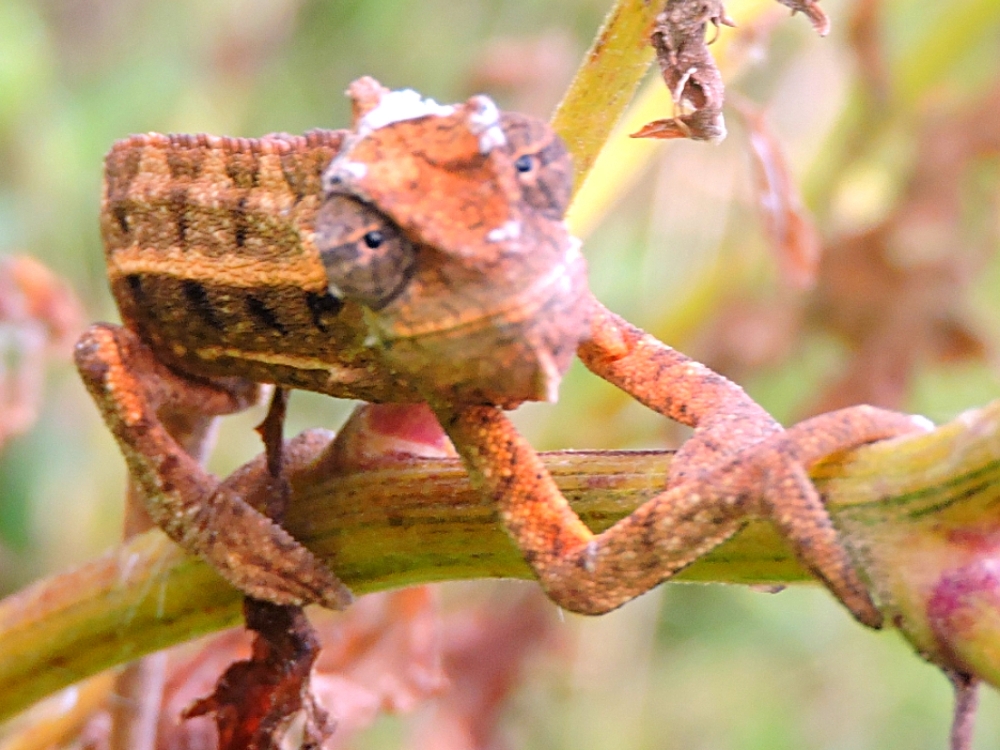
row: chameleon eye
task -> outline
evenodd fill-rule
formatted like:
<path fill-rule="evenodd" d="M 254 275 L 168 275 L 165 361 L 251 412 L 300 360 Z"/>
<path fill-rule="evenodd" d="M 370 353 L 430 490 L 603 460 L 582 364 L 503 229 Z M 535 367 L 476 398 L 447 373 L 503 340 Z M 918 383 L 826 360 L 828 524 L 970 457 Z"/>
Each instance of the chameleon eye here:
<path fill-rule="evenodd" d="M 363 239 L 366 245 L 369 249 L 376 249 L 384 242 L 384 236 L 382 232 L 377 230 L 372 230 L 365 234 Z"/>
<path fill-rule="evenodd" d="M 542 215 L 554 219 L 561 219 L 569 203 L 572 185 L 572 167 L 570 158 L 564 143 L 547 124 L 538 119 L 517 113 L 503 112 L 501 116 L 501 126 L 506 139 L 504 149 L 511 157 L 520 182 L 524 201 Z"/>
<path fill-rule="evenodd" d="M 417 254 L 416 248 L 389 219 L 369 205 L 346 195 L 333 195 L 326 199 L 317 213 L 314 240 L 325 269 L 331 293 L 338 297 L 358 302 L 376 311 L 382 309 L 402 293 L 415 270 Z"/>

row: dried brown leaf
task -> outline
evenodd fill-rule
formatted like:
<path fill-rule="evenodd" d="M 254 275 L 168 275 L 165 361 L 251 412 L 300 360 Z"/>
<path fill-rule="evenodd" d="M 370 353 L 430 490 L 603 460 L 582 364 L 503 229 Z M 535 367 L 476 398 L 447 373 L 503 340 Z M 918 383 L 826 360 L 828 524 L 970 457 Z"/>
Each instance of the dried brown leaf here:
<path fill-rule="evenodd" d="M 747 128 L 748 138 L 748 151 L 754 179 L 753 185 L 761 222 L 785 282 L 797 288 L 808 288 L 814 285 L 822 250 L 821 240 L 811 217 L 803 206 L 798 187 L 788 167 L 783 148 L 772 132 L 762 112 L 748 101 L 740 99 L 736 105 Z"/>
<path fill-rule="evenodd" d="M 315 612 L 315 629 L 323 648 L 313 667 L 311 686 L 314 703 L 330 713 L 337 729 L 324 745 L 325 749 L 345 746 L 354 734 L 370 726 L 383 712 L 406 713 L 415 710 L 449 686 L 442 666 L 441 625 L 435 594 L 427 587 L 416 587 L 393 592 L 362 597 L 346 613 Z M 252 638 L 243 630 L 230 630 L 208 640 L 195 653 L 172 658 L 158 733 L 158 750 L 211 750 L 216 747 L 217 732 L 213 722 L 202 716 L 178 723 L 177 716 L 197 697 L 211 690 L 217 675 L 232 661 L 250 659 Z"/>
<path fill-rule="evenodd" d="M 305 716 L 302 747 L 319 747 L 334 730 L 325 712 L 316 701 L 310 689 L 310 673 L 319 649 L 319 642 L 301 608 L 281 606 L 247 598 L 244 608 L 247 626 L 255 635 L 250 659 L 236 662 L 229 667 L 220 679 L 212 695 L 197 701 L 183 712 L 185 718 L 210 714 L 214 716 L 218 733 L 220 750 L 265 750 L 278 747 L 293 718 L 301 711 Z"/>
<path fill-rule="evenodd" d="M 680 138 L 717 141 L 726 137 L 726 128 L 722 111 L 725 97 L 725 88 L 718 68 L 708 47 L 716 38 L 722 25 L 734 27 L 736 23 L 727 15 L 722 0 L 667 0 L 663 12 L 657 16 L 650 39 L 665 83 L 671 95 L 675 110 L 673 117 L 650 122 L 630 137 L 667 139 Z M 778 0 L 781 4 L 806 15 L 818 33 L 825 36 L 829 30 L 829 20 L 815 0 Z M 713 37 L 706 41 L 706 32 L 709 24 L 715 27 Z"/>
<path fill-rule="evenodd" d="M 213 750 L 217 747 L 218 735 L 214 722 L 210 716 L 192 717 L 184 721 L 179 720 L 187 708 L 215 689 L 219 677 L 231 663 L 251 658 L 253 636 L 245 629 L 239 628 L 222 632 L 205 640 L 197 649 L 179 648 L 171 652 L 157 732 L 157 750 Z"/>
<path fill-rule="evenodd" d="M 257 506 L 263 509 L 268 517 L 280 524 L 283 520 L 291 495 L 291 486 L 282 471 L 283 461 L 283 431 L 289 397 L 289 390 L 277 386 L 273 392 L 268 411 L 264 419 L 255 429 L 264 443 L 266 462 L 266 480 L 260 483 L 259 493 L 262 497 Z"/>
<path fill-rule="evenodd" d="M 649 123 L 630 137 L 678 138 L 683 137 L 699 140 L 719 140 L 725 137 L 726 131 L 722 112 L 724 89 L 720 73 L 710 52 L 705 37 L 708 24 L 715 26 L 717 33 L 720 25 L 734 26 L 720 0 L 668 0 L 663 12 L 657 16 L 651 40 L 665 82 L 673 100 L 675 109 L 674 117 Z"/>
<path fill-rule="evenodd" d="M 629 136 L 633 138 L 646 138 L 665 139 L 688 138 L 695 140 L 708 140 L 717 141 L 723 139 L 726 135 L 725 123 L 721 113 L 710 110 L 701 110 L 675 117 L 652 121 Z"/>
<path fill-rule="evenodd" d="M 319 651 L 319 640 L 301 607 L 277 605 L 247 596 L 243 602 L 247 629 L 254 633 L 251 657 L 231 664 L 222 675 L 211 695 L 196 701 L 181 714 L 186 718 L 212 714 L 216 723 L 220 750 L 277 748 L 295 716 L 301 713 L 304 717 L 301 743 L 302 747 L 318 747 L 332 734 L 333 728 L 326 713 L 317 702 L 311 690 L 311 670 Z M 256 428 L 264 441 L 267 472 L 260 488 L 261 505 L 269 517 L 281 523 L 291 495 L 291 486 L 283 472 L 283 430 L 289 395 L 287 389 L 275 388 L 265 420 Z"/>

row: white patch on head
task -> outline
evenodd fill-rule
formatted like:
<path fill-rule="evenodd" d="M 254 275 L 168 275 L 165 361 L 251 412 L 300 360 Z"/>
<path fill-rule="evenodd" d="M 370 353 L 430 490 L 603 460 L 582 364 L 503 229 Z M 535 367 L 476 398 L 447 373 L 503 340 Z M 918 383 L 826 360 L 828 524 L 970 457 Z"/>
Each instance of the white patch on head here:
<path fill-rule="evenodd" d="M 509 220 L 502 225 L 488 232 L 486 236 L 487 241 L 492 242 L 501 242 L 516 239 L 520 236 L 521 230 L 521 223 L 516 220 Z"/>
<path fill-rule="evenodd" d="M 500 114 L 495 104 L 489 97 L 480 95 L 470 98 L 469 103 L 473 108 L 468 117 L 470 131 L 479 137 L 480 154 L 489 154 L 494 148 L 503 147 L 506 143 L 506 138 L 499 124 Z"/>
<path fill-rule="evenodd" d="M 910 420 L 921 429 L 927 432 L 931 432 L 935 429 L 935 425 L 933 421 L 922 415 L 914 414 L 910 416 Z"/>
<path fill-rule="evenodd" d="M 454 113 L 455 107 L 451 105 L 440 105 L 432 99 L 425 99 L 417 92 L 411 89 L 391 91 L 383 95 L 376 106 L 362 117 L 358 123 L 355 134 L 350 137 L 339 155 L 334 158 L 322 177 L 324 189 L 330 192 L 338 182 L 349 186 L 362 197 L 366 197 L 358 185 L 367 176 L 367 164 L 350 160 L 350 152 L 353 145 L 374 131 L 397 122 L 428 116 L 447 116 Z"/>
<path fill-rule="evenodd" d="M 368 166 L 362 162 L 350 161 L 345 154 L 334 158 L 322 176 L 322 183 L 325 191 L 330 192 L 338 184 L 353 184 L 364 179 L 368 170 Z"/>
<path fill-rule="evenodd" d="M 373 131 L 397 122 L 428 116 L 446 116 L 454 113 L 455 109 L 453 105 L 440 105 L 432 99 L 425 99 L 417 92 L 411 89 L 391 91 L 382 96 L 378 105 L 362 117 L 357 128 L 358 135 L 363 137 Z"/>
<path fill-rule="evenodd" d="M 361 162 L 345 161 L 338 165 L 338 172 L 345 174 L 355 180 L 361 180 L 366 176 L 368 168 L 367 165 Z"/>

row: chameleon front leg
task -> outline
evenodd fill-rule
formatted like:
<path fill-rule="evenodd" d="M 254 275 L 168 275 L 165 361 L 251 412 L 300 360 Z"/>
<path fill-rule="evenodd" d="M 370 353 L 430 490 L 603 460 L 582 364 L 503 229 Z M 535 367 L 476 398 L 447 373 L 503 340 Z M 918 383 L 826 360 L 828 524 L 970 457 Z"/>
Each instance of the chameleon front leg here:
<path fill-rule="evenodd" d="M 579 355 L 591 371 L 621 388 L 653 410 L 696 429 L 692 437 L 682 446 L 671 467 L 669 487 L 711 467 L 721 459 L 731 458 L 765 439 L 783 433 L 781 425 L 734 383 L 676 351 L 607 310 L 593 298 L 591 337 L 579 347 Z M 857 574 L 806 471 L 807 460 L 797 456 L 801 445 L 816 441 L 832 454 L 864 443 L 925 429 L 923 424 L 906 415 L 859 406 L 808 421 L 794 431 L 795 439 L 778 440 L 770 447 L 762 446 L 746 459 L 767 463 L 766 486 L 771 489 L 762 496 L 760 512 L 774 522 L 792 545 L 801 562 L 822 580 L 862 623 L 874 625 L 881 620 Z M 813 449 L 814 460 L 824 457 Z"/>
<path fill-rule="evenodd" d="M 807 475 L 808 466 L 846 447 L 898 435 L 918 428 L 908 417 L 871 408 L 822 415 L 769 438 L 745 452 L 705 470 L 658 495 L 603 533 L 594 535 L 573 512 L 529 443 L 519 434 L 500 409 L 486 406 L 436 412 L 474 478 L 499 505 L 502 521 L 549 596 L 562 607 L 585 614 L 601 614 L 618 607 L 664 581 L 736 533 L 750 517 L 761 516 L 775 520 L 811 569 L 816 548 L 832 547 L 839 560 L 833 568 L 816 571 L 861 622 L 877 628 L 882 618 L 846 560 L 839 564 L 842 553 L 827 515 Z M 789 516 L 786 507 L 796 508 Z"/>
<path fill-rule="evenodd" d="M 737 384 L 677 351 L 613 313 L 591 296 L 590 337 L 579 345 L 577 353 L 584 364 L 598 376 L 618 387 L 649 408 L 680 423 L 695 428 L 694 435 L 683 444 L 671 465 L 668 484 L 673 485 L 770 436 L 782 432 L 782 426 Z"/>
<path fill-rule="evenodd" d="M 255 389 L 240 380 L 231 387 L 183 378 L 165 367 L 131 330 L 99 323 L 86 331 L 76 346 L 75 361 L 84 381 L 123 452 L 131 475 L 145 493 L 147 511 L 154 522 L 187 551 L 205 558 L 222 576 L 247 594 L 279 604 L 305 604 L 314 602 L 340 610 L 352 601 L 350 592 L 318 558 L 203 468 L 172 437 L 157 414 L 161 406 L 211 415 L 231 413 L 247 406 Z"/>
<path fill-rule="evenodd" d="M 695 433 L 678 454 L 671 471 L 669 489 L 602 534 L 593 535 L 568 506 L 532 449 L 497 408 L 479 407 L 457 410 L 439 409 L 437 414 L 472 472 L 498 502 L 504 523 L 551 597 L 567 609 L 592 614 L 605 613 L 653 587 L 733 535 L 754 515 L 771 519 L 787 537 L 802 562 L 827 585 L 861 622 L 877 628 L 882 619 L 852 566 L 806 469 L 828 455 L 862 444 L 922 429 L 911 417 L 864 406 L 823 415 L 785 431 L 735 384 L 675 351 L 595 303 L 591 337 L 578 351 L 586 366 L 658 412 L 696 428 Z"/>

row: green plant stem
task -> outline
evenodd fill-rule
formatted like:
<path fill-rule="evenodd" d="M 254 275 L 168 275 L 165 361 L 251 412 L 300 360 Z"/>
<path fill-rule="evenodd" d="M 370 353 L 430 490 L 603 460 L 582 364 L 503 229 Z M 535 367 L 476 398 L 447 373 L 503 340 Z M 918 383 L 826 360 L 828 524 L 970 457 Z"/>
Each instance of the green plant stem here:
<path fill-rule="evenodd" d="M 240 596 L 200 560 L 190 557 L 154 530 L 73 571 L 43 580 L 0 603 L 0 719 L 8 717 L 40 698 L 85 677 L 150 652 L 239 622 Z M 413 459 L 343 475 L 307 460 L 291 476 L 294 492 L 287 529 L 325 559 L 357 594 L 434 581 L 495 577 L 530 578 L 530 572 L 498 524 L 495 509 L 472 488 L 457 461 Z M 912 523 L 910 509 L 918 509 L 922 525 L 930 512 L 960 513 L 962 507 L 986 508 L 1000 497 L 1000 406 L 999 402 L 925 435 L 866 446 L 815 467 L 812 474 L 835 517 L 850 518 L 847 542 L 864 547 L 873 531 Z M 562 452 L 545 454 L 546 464 L 577 512 L 595 529 L 603 529 L 663 488 L 671 454 L 659 452 Z M 808 578 L 770 525 L 757 522 L 679 575 L 681 580 L 738 583 L 798 582 Z M 315 430 L 292 443 L 310 456 L 320 456 L 331 436 Z M 261 469 L 259 459 L 244 475 Z"/>
<path fill-rule="evenodd" d="M 616 0 L 551 119 L 553 127 L 566 142 L 574 161 L 574 192 L 579 189 L 615 125 L 619 120 L 653 59 L 653 52 L 648 40 L 661 5 L 647 0 Z"/>

